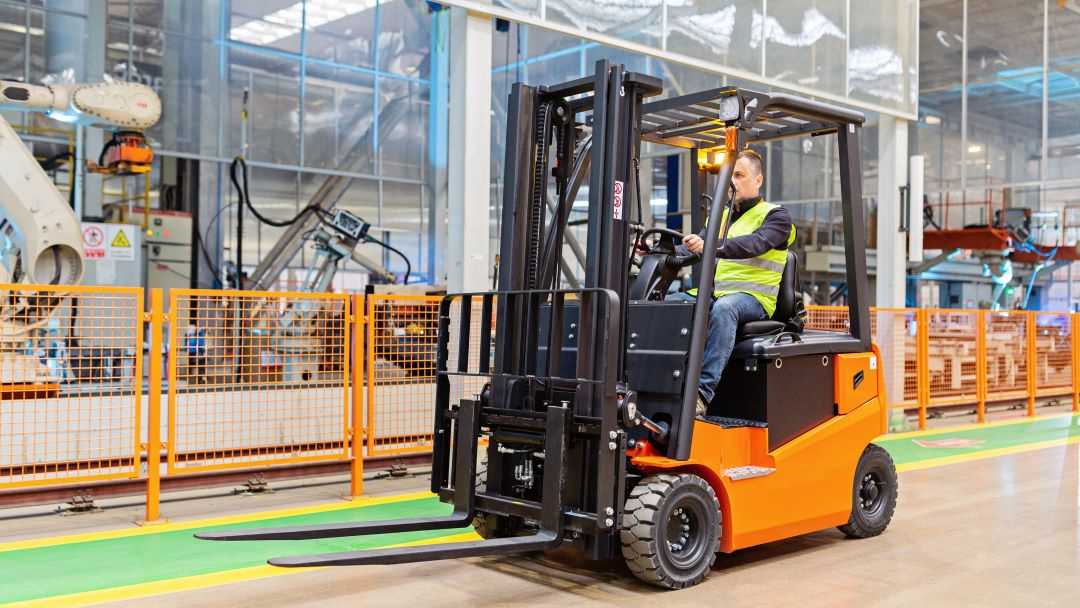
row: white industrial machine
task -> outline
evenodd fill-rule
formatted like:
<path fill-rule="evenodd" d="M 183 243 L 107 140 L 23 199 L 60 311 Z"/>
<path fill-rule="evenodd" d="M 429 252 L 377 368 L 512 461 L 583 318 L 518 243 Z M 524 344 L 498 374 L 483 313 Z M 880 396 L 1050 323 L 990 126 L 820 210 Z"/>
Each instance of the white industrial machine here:
<path fill-rule="evenodd" d="M 8 123 L 0 115 L 0 221 L 0 283 L 20 282 L 44 284 L 78 284 L 83 273 L 81 224 L 66 199 L 58 190 Z M 0 108 L 41 112 L 64 122 L 100 126 L 110 125 L 136 130 L 146 129 L 155 124 L 161 114 L 161 101 L 151 88 L 135 83 L 112 83 L 57 85 L 34 85 L 0 80 Z"/>
<path fill-rule="evenodd" d="M 71 285 L 80 283 L 84 273 L 83 244 L 81 225 L 66 197 L 61 194 L 7 121 L 0 115 L 0 279 L 0 283 Z M 141 84 L 104 82 L 95 84 L 35 85 L 0 80 L 0 109 L 40 112 L 60 121 L 91 126 L 114 126 L 123 129 L 110 144 L 111 160 L 126 167 L 145 164 L 152 155 L 139 132 L 155 124 L 161 115 L 161 101 L 152 89 Z M 38 338 L 48 342 L 49 325 L 53 309 L 62 298 L 33 298 L 35 305 L 7 298 L 0 306 L 0 380 L 5 384 L 30 384 L 47 380 L 57 380 L 62 374 L 47 356 L 44 360 L 33 353 L 41 350 L 32 343 Z"/>

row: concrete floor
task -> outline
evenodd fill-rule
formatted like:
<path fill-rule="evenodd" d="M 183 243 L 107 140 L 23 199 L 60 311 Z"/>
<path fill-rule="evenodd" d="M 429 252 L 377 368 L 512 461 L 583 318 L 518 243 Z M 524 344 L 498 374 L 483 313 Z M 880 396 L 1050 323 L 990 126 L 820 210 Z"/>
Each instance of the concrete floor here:
<path fill-rule="evenodd" d="M 678 605 L 835 607 L 840 606 L 1080 606 L 1080 445 L 1065 446 L 902 474 L 900 504 L 891 526 L 882 537 L 852 542 L 833 530 L 721 556 L 711 576 L 699 586 L 679 592 L 662 592 L 635 581 L 620 563 L 588 567 L 562 555 L 481 558 L 421 564 L 299 571 L 289 575 L 155 597 L 150 602 L 157 606 L 377 606 L 381 608 L 431 606 L 623 606 L 664 601 Z M 289 491 L 268 497 L 216 499 L 213 509 L 222 512 L 281 505 Z M 419 489 L 424 479 L 392 480 L 393 490 Z M 149 600 L 141 599 L 112 606 L 146 606 Z M 382 493 L 389 485 L 369 484 L 369 493 Z M 330 486 L 296 492 L 330 493 Z"/>

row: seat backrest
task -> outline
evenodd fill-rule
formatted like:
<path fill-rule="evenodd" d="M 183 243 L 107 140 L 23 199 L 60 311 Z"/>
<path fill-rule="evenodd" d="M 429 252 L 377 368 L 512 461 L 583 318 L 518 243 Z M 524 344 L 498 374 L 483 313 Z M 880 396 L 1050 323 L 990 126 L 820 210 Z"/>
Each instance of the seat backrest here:
<path fill-rule="evenodd" d="M 787 322 L 796 314 L 797 283 L 798 273 L 798 259 L 796 254 L 789 250 L 787 254 L 787 259 L 780 282 L 776 308 L 771 318 L 776 321 Z"/>

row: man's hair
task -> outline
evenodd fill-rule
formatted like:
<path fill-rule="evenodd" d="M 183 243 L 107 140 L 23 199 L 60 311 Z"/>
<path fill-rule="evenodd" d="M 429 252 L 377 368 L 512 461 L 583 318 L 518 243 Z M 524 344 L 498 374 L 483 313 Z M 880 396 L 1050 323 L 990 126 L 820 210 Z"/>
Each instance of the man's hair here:
<path fill-rule="evenodd" d="M 746 148 L 739 152 L 736 158 L 737 160 L 744 158 L 748 160 L 758 174 L 764 176 L 764 165 L 762 156 L 756 151 L 750 148 Z"/>

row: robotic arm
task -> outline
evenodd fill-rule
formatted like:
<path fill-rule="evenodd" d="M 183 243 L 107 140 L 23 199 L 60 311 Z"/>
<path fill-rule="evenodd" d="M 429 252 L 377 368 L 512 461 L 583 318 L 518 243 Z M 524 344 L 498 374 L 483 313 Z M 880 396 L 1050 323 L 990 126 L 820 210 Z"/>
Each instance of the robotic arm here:
<path fill-rule="evenodd" d="M 83 271 L 81 223 L 67 202 L 8 123 L 0 115 L 0 210 L 0 283 L 20 282 L 48 284 L 75 284 L 81 281 Z M 0 80 L 0 108 L 42 112 L 55 119 L 76 124 L 100 126 L 110 125 L 139 130 L 157 123 L 161 110 L 160 100 L 150 87 L 134 83 L 108 83 L 42 86 Z"/>
<path fill-rule="evenodd" d="M 50 85 L 36 85 L 0 80 L 0 109 L 10 109 L 41 112 L 59 121 L 88 126 L 113 126 L 136 130 L 144 130 L 156 124 L 161 115 L 161 101 L 153 90 L 143 84 L 123 82 L 106 82 L 90 84 Z"/>

